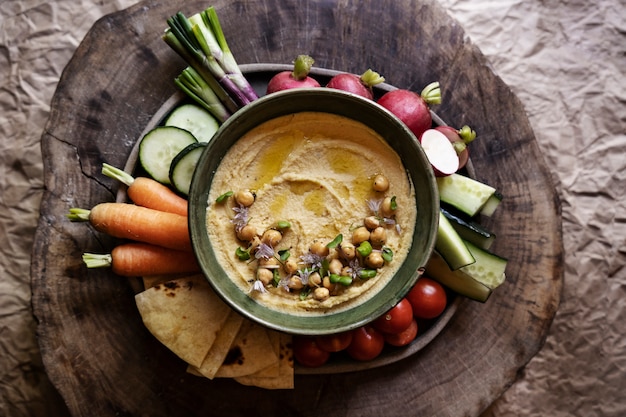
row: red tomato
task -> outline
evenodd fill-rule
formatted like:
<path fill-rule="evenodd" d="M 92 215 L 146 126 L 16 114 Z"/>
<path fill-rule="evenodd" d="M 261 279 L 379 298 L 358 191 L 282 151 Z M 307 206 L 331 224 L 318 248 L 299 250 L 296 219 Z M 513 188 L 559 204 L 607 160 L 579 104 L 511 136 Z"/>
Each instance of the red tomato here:
<path fill-rule="evenodd" d="M 316 339 L 317 345 L 323 350 L 330 352 L 338 352 L 343 350 L 347 348 L 350 344 L 352 340 L 352 332 L 349 331 L 336 334 L 317 336 Z"/>
<path fill-rule="evenodd" d="M 390 334 L 384 334 L 384 338 L 387 343 L 393 346 L 405 346 L 412 342 L 416 337 L 418 332 L 418 328 L 417 321 L 413 319 L 408 328 L 400 333 Z"/>
<path fill-rule="evenodd" d="M 322 349 L 318 346 L 314 337 L 307 337 L 297 336 L 293 338 L 293 354 L 297 362 L 306 367 L 317 367 L 326 363 L 330 357 L 330 353 Z"/>
<path fill-rule="evenodd" d="M 413 311 L 410 302 L 405 298 L 404 298 L 386 313 L 372 322 L 372 325 L 378 330 L 384 333 L 399 333 L 407 329 L 410 325 L 413 318 Z"/>
<path fill-rule="evenodd" d="M 430 319 L 438 317 L 443 312 L 446 307 L 447 302 L 447 298 L 445 290 L 439 283 L 427 277 L 421 277 L 410 291 L 406 297 L 410 303 L 413 309 L 413 313 L 415 317 L 425 319 Z"/>
<path fill-rule="evenodd" d="M 383 335 L 369 324 L 356 329 L 353 333 L 352 341 L 346 350 L 349 355 L 354 359 L 360 361 L 366 361 L 374 359 L 382 352 L 385 343 Z"/>

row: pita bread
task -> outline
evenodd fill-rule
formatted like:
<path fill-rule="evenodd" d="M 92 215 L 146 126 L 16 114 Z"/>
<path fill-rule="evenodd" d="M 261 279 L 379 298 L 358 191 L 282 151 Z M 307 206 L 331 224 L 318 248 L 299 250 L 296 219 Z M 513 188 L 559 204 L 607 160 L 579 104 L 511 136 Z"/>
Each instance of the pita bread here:
<path fill-rule="evenodd" d="M 233 310 L 231 310 L 226 321 L 220 330 L 215 341 L 208 352 L 201 365 L 195 369 L 196 373 L 207 378 L 213 379 L 224 361 L 232 345 L 235 340 L 244 321 L 243 317 Z"/>
<path fill-rule="evenodd" d="M 201 274 L 187 277 L 179 278 L 159 284 L 135 295 L 136 304 L 145 326 L 157 339 L 188 364 L 199 367 L 216 339 L 231 310 L 213 291 L 206 279 Z"/>
<path fill-rule="evenodd" d="M 279 359 L 277 366 L 278 371 L 277 375 L 269 375 L 266 368 L 254 374 L 233 378 L 242 385 L 247 385 L 254 386 L 266 389 L 294 389 L 294 368 L 293 357 L 291 347 L 291 336 L 278 332 L 270 331 L 270 336 L 278 340 L 277 351 Z"/>
<path fill-rule="evenodd" d="M 278 362 L 278 357 L 273 347 L 267 332 L 266 328 L 251 321 L 246 319 L 240 329 L 222 365 L 218 370 L 215 376 L 220 377 L 232 378 L 252 374 L 270 366 Z"/>

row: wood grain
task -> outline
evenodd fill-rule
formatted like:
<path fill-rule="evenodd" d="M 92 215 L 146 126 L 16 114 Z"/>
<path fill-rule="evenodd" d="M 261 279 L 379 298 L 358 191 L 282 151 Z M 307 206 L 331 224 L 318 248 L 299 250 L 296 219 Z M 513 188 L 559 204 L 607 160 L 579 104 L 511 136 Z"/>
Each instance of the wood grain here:
<path fill-rule="evenodd" d="M 368 371 L 328 376 L 298 375 L 294 392 L 274 392 L 245 387 L 229 380 L 209 381 L 186 374 L 185 365 L 153 338 L 143 326 L 135 306 L 131 283 L 104 271 L 86 271 L 79 256 L 85 251 L 107 252 L 115 242 L 92 231 L 87 225 L 66 222 L 65 215 L 69 207 L 87 207 L 115 199 L 117 184 L 99 173 L 103 161 L 121 167 L 149 119 L 175 90 L 172 79 L 185 65 L 160 39 L 167 17 L 180 10 L 189 15 L 208 6 L 205 1 L 147 1 L 98 21 L 84 39 L 63 74 L 51 105 L 51 115 L 42 138 L 45 175 L 45 190 L 33 253 L 32 270 L 33 305 L 40 345 L 47 371 L 74 416 L 313 415 L 478 415 L 509 386 L 533 355 L 541 348 L 560 301 L 563 271 L 560 207 L 551 179 L 520 101 L 492 70 L 479 50 L 466 39 L 460 26 L 434 1 L 380 0 L 316 0 L 214 1 L 233 52 L 240 63 L 290 63 L 300 52 L 314 56 L 317 66 L 360 73 L 370 67 L 384 75 L 392 85 L 417 90 L 437 79 L 443 85 L 444 103 L 434 110 L 452 125 L 470 124 L 481 135 L 472 145 L 472 158 L 478 177 L 502 190 L 506 198 L 494 217 L 484 221 L 498 236 L 494 249 L 510 260 L 506 281 L 486 304 L 462 302 L 453 320 L 435 340 L 417 354 L 398 363 Z"/>

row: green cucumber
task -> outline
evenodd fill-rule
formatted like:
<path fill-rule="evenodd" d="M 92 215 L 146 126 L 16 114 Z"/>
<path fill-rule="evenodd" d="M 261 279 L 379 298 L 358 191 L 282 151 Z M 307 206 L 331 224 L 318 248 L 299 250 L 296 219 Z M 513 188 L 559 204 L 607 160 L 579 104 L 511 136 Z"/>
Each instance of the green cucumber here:
<path fill-rule="evenodd" d="M 479 212 L 490 198 L 496 192 L 495 188 L 468 177 L 456 173 L 451 175 L 443 177 L 437 177 L 437 184 L 441 201 L 446 203 L 473 217 Z"/>
<path fill-rule="evenodd" d="M 143 168 L 153 179 L 167 185 L 171 184 L 169 176 L 170 167 L 173 159 L 184 148 L 193 143 L 197 143 L 196 139 L 189 131 L 173 126 L 160 126 L 151 130 L 143 137 L 139 146 L 138 157 L 140 164 Z"/>
<path fill-rule="evenodd" d="M 205 142 L 197 142 L 189 145 L 179 152 L 173 159 L 170 167 L 169 176 L 172 186 L 179 192 L 187 196 L 188 196 L 192 178 L 198 161 L 203 151 L 207 145 Z"/>
<path fill-rule="evenodd" d="M 192 133 L 198 142 L 208 142 L 219 128 L 219 122 L 213 115 L 203 108 L 195 104 L 187 103 L 176 107 L 169 115 L 165 121 L 164 125 L 178 127 L 187 130 Z"/>
<path fill-rule="evenodd" d="M 503 198 L 502 194 L 496 191 L 487 201 L 480 211 L 480 214 L 484 215 L 489 217 L 492 216 L 496 209 L 499 205 Z"/>
<path fill-rule="evenodd" d="M 435 245 L 436 250 L 439 252 L 451 270 L 456 270 L 460 268 L 471 264 L 476 261 L 462 239 L 454 229 L 448 219 L 447 219 L 440 210 L 439 217 L 439 221 L 437 237 Z"/>
<path fill-rule="evenodd" d="M 491 232 L 478 223 L 470 219 L 466 219 L 465 216 L 460 216 L 441 206 L 441 211 L 462 239 L 470 242 L 483 249 L 489 249 L 495 239 L 495 234 Z"/>
<path fill-rule="evenodd" d="M 485 303 L 493 291 L 492 290 L 461 270 L 453 271 L 449 268 L 445 261 L 435 250 L 432 254 L 426 266 L 426 273 L 429 277 L 434 279 L 453 291 L 468 298 Z"/>
<path fill-rule="evenodd" d="M 464 242 L 476 260 L 475 263 L 464 267 L 459 270 L 471 276 L 476 280 L 493 290 L 503 283 L 505 276 L 505 272 L 507 264 L 507 259 L 481 248 L 469 242 Z"/>

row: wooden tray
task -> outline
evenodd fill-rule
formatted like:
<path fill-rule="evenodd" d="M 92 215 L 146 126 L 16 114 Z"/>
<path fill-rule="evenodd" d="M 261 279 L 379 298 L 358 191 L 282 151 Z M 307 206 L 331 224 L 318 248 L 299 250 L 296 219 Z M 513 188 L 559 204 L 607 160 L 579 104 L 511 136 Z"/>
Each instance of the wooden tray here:
<path fill-rule="evenodd" d="M 42 138 L 45 176 L 45 188 L 32 258 L 33 306 L 42 355 L 48 374 L 75 416 L 298 415 L 477 415 L 515 381 L 518 372 L 542 346 L 560 300 L 563 270 L 560 207 L 551 179 L 520 101 L 492 71 L 481 52 L 466 40 L 463 31 L 435 1 L 421 0 L 308 1 L 286 0 L 214 2 L 232 49 L 240 63 L 289 63 L 301 52 L 315 57 L 317 66 L 360 73 L 370 66 L 396 86 L 418 90 L 433 80 L 441 81 L 444 102 L 434 110 L 451 125 L 469 124 L 481 135 L 472 145 L 472 159 L 479 178 L 503 191 L 505 199 L 493 218 L 484 222 L 499 235 L 493 250 L 510 259 L 507 282 L 486 303 L 462 302 L 455 316 L 433 341 L 414 355 L 384 367 L 334 375 L 298 375 L 295 391 L 268 391 L 242 386 L 231 380 L 211 381 L 186 374 L 184 364 L 149 334 L 137 315 L 131 283 L 104 271 L 86 271 L 81 260 L 82 251 L 106 251 L 114 242 L 64 218 L 70 207 L 90 207 L 99 202 L 114 199 L 117 183 L 99 174 L 103 162 L 123 167 L 138 136 L 162 104 L 176 91 L 172 80 L 185 66 L 160 38 L 166 19 L 180 9 L 188 15 L 207 7 L 206 2 L 153 0 L 103 18 L 92 27 L 65 70 L 51 104 L 51 115 Z"/>

